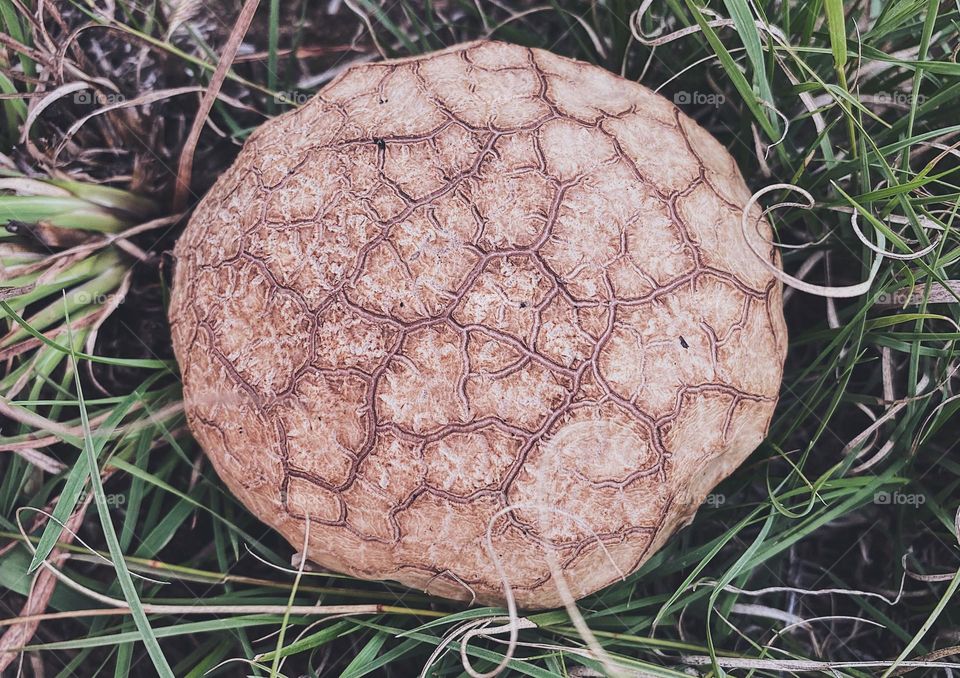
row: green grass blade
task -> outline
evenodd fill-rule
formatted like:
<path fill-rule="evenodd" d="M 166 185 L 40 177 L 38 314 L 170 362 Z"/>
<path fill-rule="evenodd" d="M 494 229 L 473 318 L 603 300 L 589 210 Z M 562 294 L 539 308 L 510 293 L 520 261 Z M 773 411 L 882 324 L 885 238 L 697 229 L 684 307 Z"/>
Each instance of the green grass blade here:
<path fill-rule="evenodd" d="M 53 512 L 54 520 L 48 522 L 38 543 L 28 571 L 33 572 L 47 558 L 59 539 L 62 531 L 61 523 L 65 522 L 73 512 L 79 500 L 84 487 L 91 476 L 89 470 L 97 465 L 90 463 L 90 455 L 85 453 L 78 458 L 68 475 L 59 500 Z M 98 429 L 96 437 L 85 433 L 82 445 L 85 452 L 87 447 L 91 448 L 94 460 L 98 459 L 111 433 L 126 416 L 135 403 L 142 399 L 150 386 L 160 375 L 154 375 L 117 405 L 110 415 Z M 78 402 L 84 419 L 86 411 L 78 394 Z M 72 356 L 75 365 L 76 356 Z"/>
<path fill-rule="evenodd" d="M 735 24 L 737 34 L 743 42 L 751 66 L 754 84 L 757 89 L 760 99 L 772 108 L 775 101 L 767 75 L 761 37 L 757 27 L 755 18 L 746 0 L 724 0 L 724 4 Z M 772 110 L 768 108 L 766 114 L 777 137 L 781 134 L 780 120 Z"/>
<path fill-rule="evenodd" d="M 110 511 L 100 477 L 98 465 L 99 448 L 103 444 L 95 442 L 86 410 L 76 355 L 72 353 L 71 358 L 74 367 L 75 381 L 83 430 L 83 447 L 91 490 L 117 577 L 142 641 L 158 675 L 162 678 L 175 678 L 165 657 L 143 608 L 129 571 L 126 565 L 110 515 Z"/>
<path fill-rule="evenodd" d="M 771 123 L 768 114 L 759 102 L 755 93 L 731 55 L 708 22 L 694 0 L 685 0 L 687 6 L 694 16 L 709 44 L 716 54 L 727 75 L 758 123 L 770 140 L 776 140 L 780 135 Z"/>

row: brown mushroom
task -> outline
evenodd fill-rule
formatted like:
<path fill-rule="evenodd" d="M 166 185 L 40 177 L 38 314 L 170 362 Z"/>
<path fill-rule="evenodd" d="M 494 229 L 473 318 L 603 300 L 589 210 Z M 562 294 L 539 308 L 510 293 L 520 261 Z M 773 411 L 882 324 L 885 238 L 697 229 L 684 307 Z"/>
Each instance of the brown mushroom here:
<path fill-rule="evenodd" d="M 778 395 L 786 341 L 779 283 L 753 249 L 779 263 L 766 222 L 741 231 L 741 214 L 751 195 L 731 156 L 712 136 L 658 94 L 592 65 L 500 42 L 476 42 L 419 57 L 351 67 L 306 105 L 262 125 L 198 207 L 176 248 L 177 263 L 170 312 L 190 427 L 223 480 L 249 510 L 300 548 L 309 517 L 308 557 L 322 567 L 364 578 L 394 580 L 444 597 L 498 604 L 505 593 L 488 540 L 522 608 L 545 608 L 562 602 L 553 578 L 558 564 L 574 597 L 585 596 L 635 570 L 692 516 L 714 486 L 742 462 L 764 438 Z"/>

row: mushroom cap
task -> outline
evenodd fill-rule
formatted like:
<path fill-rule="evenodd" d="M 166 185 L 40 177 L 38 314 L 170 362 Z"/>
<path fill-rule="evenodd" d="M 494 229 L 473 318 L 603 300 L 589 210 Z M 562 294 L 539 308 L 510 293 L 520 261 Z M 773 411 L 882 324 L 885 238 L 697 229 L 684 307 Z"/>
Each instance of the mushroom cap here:
<path fill-rule="evenodd" d="M 321 567 L 366 579 L 393 580 L 446 598 L 503 604 L 505 576 L 521 608 L 546 608 L 562 604 L 558 576 L 577 599 L 632 573 L 693 515 L 713 487 L 741 463 L 763 439 L 777 401 L 786 344 L 780 285 L 770 268 L 780 265 L 769 227 L 757 208 L 744 231 L 740 216 L 751 195 L 733 159 L 719 142 L 662 96 L 600 68 L 543 51 L 497 42 L 474 42 L 419 57 L 352 66 L 303 106 L 262 125 L 200 204 L 175 248 L 176 270 L 169 312 L 190 428 L 228 488 L 256 515 Z"/>

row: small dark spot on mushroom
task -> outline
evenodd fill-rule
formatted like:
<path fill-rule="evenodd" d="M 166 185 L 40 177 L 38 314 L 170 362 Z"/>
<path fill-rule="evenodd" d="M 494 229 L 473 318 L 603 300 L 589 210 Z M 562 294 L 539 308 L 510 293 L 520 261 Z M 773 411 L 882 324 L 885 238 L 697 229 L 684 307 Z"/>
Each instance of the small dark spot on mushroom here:
<path fill-rule="evenodd" d="M 385 149 L 386 145 L 385 141 L 381 138 L 376 138 L 375 137 L 374 142 L 380 150 L 381 150 Z"/>
<path fill-rule="evenodd" d="M 679 338 L 680 344 L 682 348 L 687 349 L 689 348 L 689 345 L 683 336 L 679 336 Z"/>
<path fill-rule="evenodd" d="M 400 302 L 399 305 L 400 308 L 404 308 L 404 303 L 402 302 Z"/>
<path fill-rule="evenodd" d="M 379 97 L 378 100 L 379 104 L 382 104 L 380 105 L 387 103 L 388 99 L 381 97 Z"/>
<path fill-rule="evenodd" d="M 521 301 L 519 305 L 520 309 L 527 308 L 527 304 L 525 301 Z"/>

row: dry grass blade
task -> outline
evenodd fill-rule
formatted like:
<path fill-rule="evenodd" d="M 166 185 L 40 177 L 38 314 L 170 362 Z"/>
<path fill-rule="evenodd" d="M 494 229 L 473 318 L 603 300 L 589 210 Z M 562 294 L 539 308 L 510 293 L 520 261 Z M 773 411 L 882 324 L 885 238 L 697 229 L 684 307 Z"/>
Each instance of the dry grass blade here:
<path fill-rule="evenodd" d="M 217 97 L 242 41 L 252 21 L 260 0 L 246 0 L 237 19 L 236 23 L 224 48 L 215 71 L 201 101 L 200 106 L 184 145 L 178 165 L 176 182 L 173 200 L 173 210 L 179 212 L 185 209 L 192 176 L 193 157 L 202 130 L 205 125 L 210 111 Z"/>

